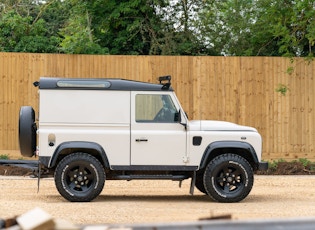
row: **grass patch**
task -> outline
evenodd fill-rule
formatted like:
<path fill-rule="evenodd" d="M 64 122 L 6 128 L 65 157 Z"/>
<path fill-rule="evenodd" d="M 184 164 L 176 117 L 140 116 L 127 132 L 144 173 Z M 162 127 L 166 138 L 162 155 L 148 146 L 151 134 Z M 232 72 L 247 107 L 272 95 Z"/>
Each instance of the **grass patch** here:
<path fill-rule="evenodd" d="M 7 154 L 1 154 L 0 157 L 1 160 L 8 160 L 9 159 L 9 155 Z"/>
<path fill-rule="evenodd" d="M 283 159 L 280 159 L 272 161 L 267 161 L 269 166 L 267 171 L 258 171 L 257 174 L 264 175 L 315 175 L 315 162 L 311 162 L 311 161 L 305 158 L 299 158 L 301 159 L 291 161 L 287 161 Z"/>

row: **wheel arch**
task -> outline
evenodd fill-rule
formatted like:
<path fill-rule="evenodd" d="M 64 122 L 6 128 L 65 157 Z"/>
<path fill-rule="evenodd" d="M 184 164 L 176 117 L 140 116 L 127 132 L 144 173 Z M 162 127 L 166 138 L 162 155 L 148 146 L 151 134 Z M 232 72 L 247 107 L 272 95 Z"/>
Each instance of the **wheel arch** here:
<path fill-rule="evenodd" d="M 253 170 L 257 170 L 259 165 L 259 162 L 257 157 L 256 152 L 252 145 L 246 142 L 236 141 L 218 141 L 212 143 L 208 145 L 204 152 L 200 165 L 200 170 L 204 169 L 211 160 L 220 155 L 226 153 L 233 153 L 240 156 L 245 158 L 250 164 L 253 169 Z"/>
<path fill-rule="evenodd" d="M 93 156 L 98 159 L 105 168 L 109 168 L 109 162 L 106 154 L 102 146 L 97 143 L 93 142 L 81 141 L 70 141 L 68 142 L 64 142 L 59 145 L 54 152 L 54 153 L 50 161 L 49 168 L 55 167 L 58 162 L 68 155 L 75 152 L 84 152 L 89 154 Z"/>

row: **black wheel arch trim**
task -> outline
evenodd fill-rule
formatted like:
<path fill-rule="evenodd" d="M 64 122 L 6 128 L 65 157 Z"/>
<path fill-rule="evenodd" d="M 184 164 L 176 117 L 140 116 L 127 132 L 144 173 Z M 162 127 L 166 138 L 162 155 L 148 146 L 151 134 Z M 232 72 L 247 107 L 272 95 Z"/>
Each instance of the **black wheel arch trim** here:
<path fill-rule="evenodd" d="M 246 142 L 238 141 L 216 141 L 208 145 L 204 152 L 202 159 L 201 158 L 200 169 L 201 169 L 205 168 L 210 159 L 212 159 L 217 156 L 215 155 L 211 154 L 217 150 L 223 150 L 238 149 L 238 150 L 242 149 L 246 151 L 246 152 L 250 154 L 250 160 L 247 159 L 255 171 L 256 170 L 257 170 L 259 166 L 259 161 L 255 150 L 253 146 L 250 144 Z M 238 155 L 242 156 L 241 154 Z"/>
<path fill-rule="evenodd" d="M 81 141 L 70 141 L 68 142 L 64 142 L 59 145 L 54 152 L 53 156 L 51 157 L 50 162 L 48 166 L 50 168 L 54 167 L 57 163 L 58 157 L 61 155 L 65 154 L 70 151 L 71 153 L 80 151 L 83 152 L 91 153 L 92 152 L 97 154 L 97 156 L 100 156 L 102 162 L 105 167 L 110 167 L 108 159 L 106 153 L 103 148 L 102 146 L 97 143 L 93 142 Z"/>

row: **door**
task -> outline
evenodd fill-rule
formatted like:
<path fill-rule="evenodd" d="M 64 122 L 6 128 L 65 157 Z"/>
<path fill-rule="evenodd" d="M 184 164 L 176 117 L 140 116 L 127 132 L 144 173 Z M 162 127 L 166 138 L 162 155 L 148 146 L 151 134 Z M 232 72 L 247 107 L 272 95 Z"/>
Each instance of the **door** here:
<path fill-rule="evenodd" d="M 180 109 L 176 99 L 172 92 L 132 92 L 131 113 L 131 165 L 180 165 L 185 165 L 186 149 L 186 132 L 185 127 L 179 121 L 179 115 Z"/>

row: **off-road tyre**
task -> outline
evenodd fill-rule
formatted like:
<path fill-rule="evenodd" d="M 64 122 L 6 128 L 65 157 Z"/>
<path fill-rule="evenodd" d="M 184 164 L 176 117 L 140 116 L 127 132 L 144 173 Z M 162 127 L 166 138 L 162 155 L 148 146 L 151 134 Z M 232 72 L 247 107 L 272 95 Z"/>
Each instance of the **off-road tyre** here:
<path fill-rule="evenodd" d="M 55 182 L 56 187 L 58 191 L 63 197 L 69 201 L 74 202 L 87 202 L 91 201 L 97 197 L 102 191 L 105 183 L 105 172 L 103 167 L 101 163 L 94 157 L 86 153 L 78 152 L 69 155 L 63 158 L 58 164 L 56 168 L 54 176 Z"/>
<path fill-rule="evenodd" d="M 227 154 L 223 154 L 216 157 L 208 163 L 207 167 L 206 167 L 203 179 L 205 188 L 208 195 L 214 200 L 220 202 L 229 203 L 234 202 L 238 202 L 244 199 L 250 192 L 252 188 L 254 179 L 253 170 L 251 166 L 246 159 L 238 155 L 229 153 Z"/>
<path fill-rule="evenodd" d="M 36 133 L 37 129 L 35 121 L 35 114 L 34 109 L 30 106 L 23 106 L 20 108 L 19 119 L 19 141 L 20 151 L 23 156 L 28 157 L 32 157 L 36 152 Z"/>

